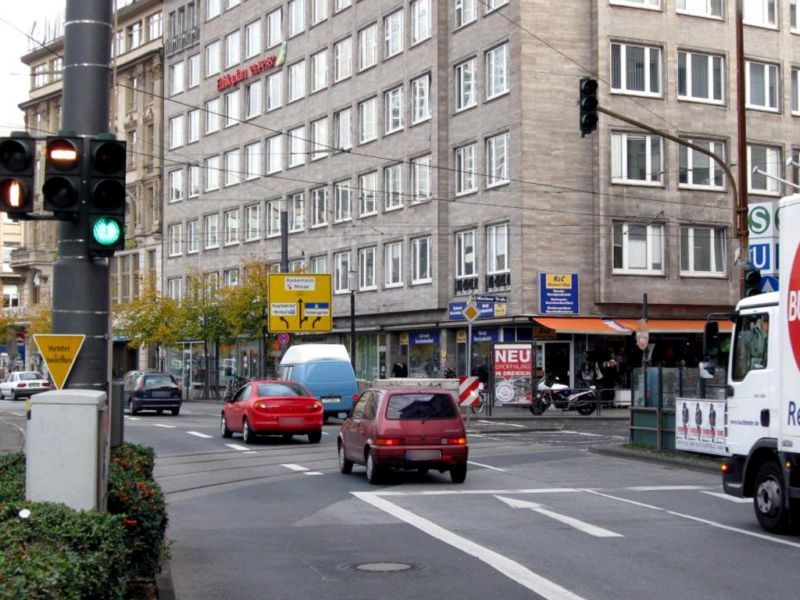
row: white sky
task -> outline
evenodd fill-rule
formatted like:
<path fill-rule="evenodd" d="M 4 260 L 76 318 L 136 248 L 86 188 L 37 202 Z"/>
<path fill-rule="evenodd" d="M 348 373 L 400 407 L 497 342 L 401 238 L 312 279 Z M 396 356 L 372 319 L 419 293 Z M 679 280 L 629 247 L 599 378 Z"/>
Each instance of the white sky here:
<path fill-rule="evenodd" d="M 42 39 L 44 19 L 48 18 L 51 22 L 59 14 L 64 15 L 66 0 L 2 0 L 2 10 L 0 10 L 0 90 L 0 135 L 6 135 L 10 131 L 24 128 L 23 114 L 18 108 L 18 104 L 27 99 L 30 86 L 29 69 L 18 59 L 28 53 L 28 40 L 22 32 L 30 33 L 34 21 L 39 21 L 34 34 L 35 38 Z"/>

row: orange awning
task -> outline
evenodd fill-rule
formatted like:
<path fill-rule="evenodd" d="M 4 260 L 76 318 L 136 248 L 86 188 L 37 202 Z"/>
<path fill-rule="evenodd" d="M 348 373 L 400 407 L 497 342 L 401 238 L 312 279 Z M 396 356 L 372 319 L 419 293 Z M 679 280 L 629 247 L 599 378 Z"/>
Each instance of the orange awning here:
<path fill-rule="evenodd" d="M 704 319 L 647 319 L 648 329 L 652 333 L 703 333 L 706 322 Z M 620 325 L 632 331 L 636 331 L 638 319 L 613 319 Z M 732 323 L 726 320 L 724 321 L 718 321 L 720 332 L 730 332 L 732 329 Z"/>
<path fill-rule="evenodd" d="M 618 335 L 623 336 L 631 334 L 635 329 L 628 329 L 615 323 L 614 321 L 588 317 L 531 317 L 532 321 L 548 329 L 554 330 L 560 333 L 604 335 Z"/>

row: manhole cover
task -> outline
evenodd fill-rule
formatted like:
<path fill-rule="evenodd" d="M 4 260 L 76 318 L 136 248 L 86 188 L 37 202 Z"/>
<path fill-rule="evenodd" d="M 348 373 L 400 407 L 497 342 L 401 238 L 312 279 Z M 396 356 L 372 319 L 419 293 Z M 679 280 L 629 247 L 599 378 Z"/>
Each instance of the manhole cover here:
<path fill-rule="evenodd" d="M 420 564 L 396 562 L 390 562 L 383 561 L 379 562 L 359 563 L 344 564 L 339 567 L 342 569 L 370 573 L 397 573 L 420 570 L 424 567 Z"/>

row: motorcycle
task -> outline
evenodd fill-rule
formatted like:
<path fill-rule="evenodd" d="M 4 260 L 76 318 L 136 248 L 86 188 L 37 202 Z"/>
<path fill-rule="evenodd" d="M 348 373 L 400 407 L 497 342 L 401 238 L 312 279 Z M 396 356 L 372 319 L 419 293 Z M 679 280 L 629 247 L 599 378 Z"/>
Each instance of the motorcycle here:
<path fill-rule="evenodd" d="M 598 406 L 599 392 L 595 386 L 591 386 L 587 389 L 574 392 L 566 385 L 558 382 L 558 378 L 545 377 L 538 383 L 536 398 L 530 407 L 531 414 L 540 415 L 551 406 L 563 411 L 574 410 L 584 416 L 592 414 Z"/>

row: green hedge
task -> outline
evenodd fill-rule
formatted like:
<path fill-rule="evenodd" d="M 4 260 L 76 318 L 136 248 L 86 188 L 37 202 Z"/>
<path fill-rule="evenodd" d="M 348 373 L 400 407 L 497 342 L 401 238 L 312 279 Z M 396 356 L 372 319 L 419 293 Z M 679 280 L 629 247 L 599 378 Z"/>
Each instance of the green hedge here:
<path fill-rule="evenodd" d="M 25 456 L 20 454 L 0 456 L 0 598 L 120 599 L 125 597 L 128 581 L 137 578 L 152 579 L 158 571 L 160 558 L 165 554 L 166 507 L 160 487 L 152 478 L 155 457 L 152 449 L 126 443 L 112 452 L 109 474 L 107 512 L 75 511 L 62 504 L 25 502 Z"/>

